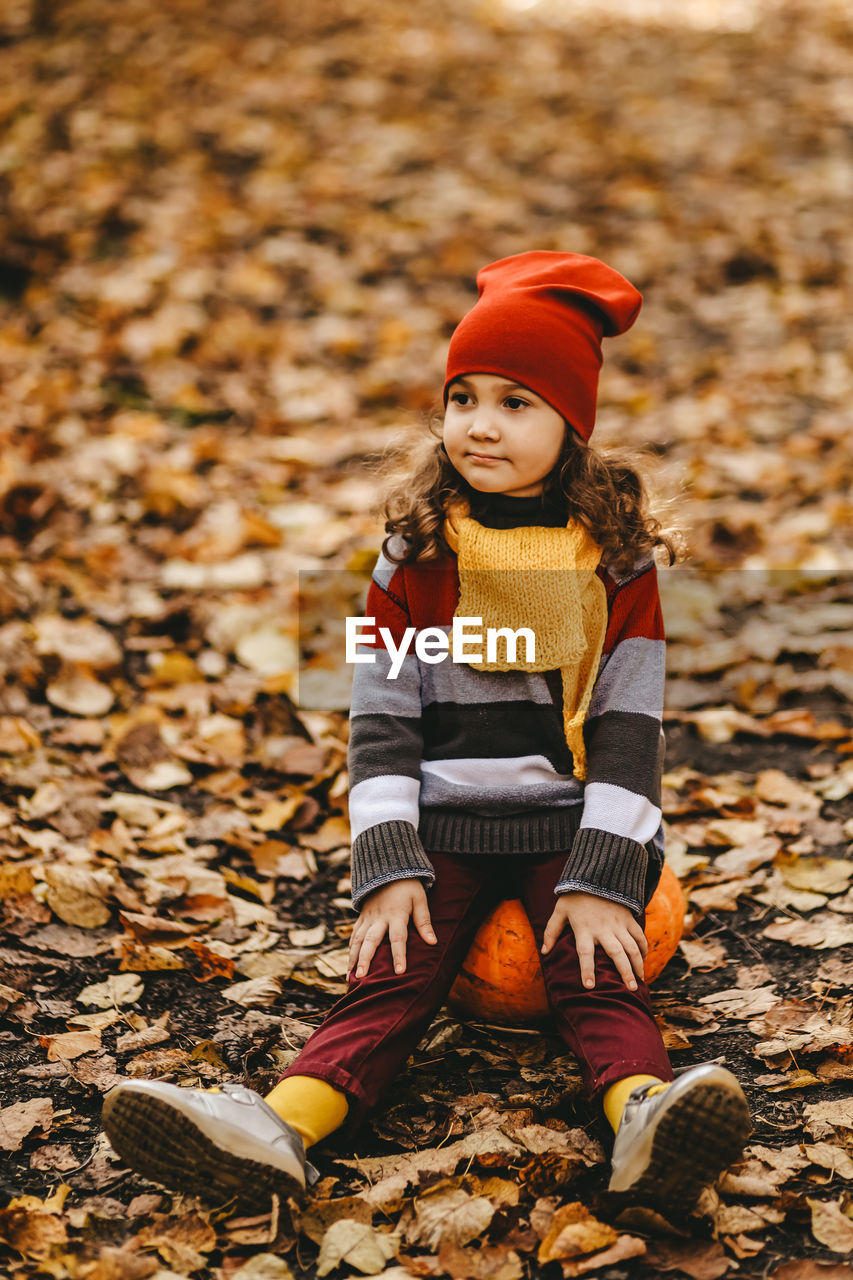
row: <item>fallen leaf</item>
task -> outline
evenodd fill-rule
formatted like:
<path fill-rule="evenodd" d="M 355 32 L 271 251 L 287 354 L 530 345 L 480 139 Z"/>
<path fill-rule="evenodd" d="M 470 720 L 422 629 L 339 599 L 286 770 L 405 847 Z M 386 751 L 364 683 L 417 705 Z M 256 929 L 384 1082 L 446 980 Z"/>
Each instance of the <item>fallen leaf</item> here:
<path fill-rule="evenodd" d="M 300 1231 L 319 1246 L 330 1225 L 341 1219 L 353 1220 L 360 1223 L 371 1224 L 374 1210 L 362 1196 L 351 1195 L 332 1199 L 312 1198 L 307 1201 L 300 1220 Z"/>
<path fill-rule="evenodd" d="M 3 715 L 0 719 L 0 755 L 16 756 L 37 749 L 41 744 L 41 737 L 28 721 L 22 717 Z"/>
<path fill-rule="evenodd" d="M 784 860 L 778 864 L 785 883 L 794 889 L 830 895 L 843 893 L 847 888 L 853 873 L 853 860 L 818 857 L 802 857 L 791 861 Z"/>
<path fill-rule="evenodd" d="M 780 1001 L 774 985 L 755 989 L 734 987 L 699 998 L 699 1003 L 709 1008 L 714 1014 L 739 1019 L 752 1018 L 766 1012 Z"/>
<path fill-rule="evenodd" d="M 833 1252 L 847 1255 L 853 1252 L 853 1222 L 842 1209 L 842 1201 L 821 1201 L 806 1197 L 806 1202 L 811 1210 L 811 1230 L 815 1238 Z"/>
<path fill-rule="evenodd" d="M 642 1266 L 651 1268 L 654 1273 L 673 1271 L 683 1272 L 693 1280 L 717 1280 L 738 1265 L 725 1254 L 723 1246 L 719 1241 L 665 1240 L 654 1240 L 649 1246 Z"/>
<path fill-rule="evenodd" d="M 53 1105 L 50 1097 L 38 1097 L 26 1101 L 16 1102 L 0 1110 L 0 1148 L 10 1152 L 19 1150 L 24 1139 L 36 1128 L 47 1131 L 52 1123 L 53 1113 Z"/>
<path fill-rule="evenodd" d="M 735 1235 L 742 1232 L 761 1230 L 768 1224 L 778 1223 L 784 1220 L 785 1214 L 782 1210 L 768 1204 L 757 1203 L 750 1206 L 720 1204 L 714 1217 L 715 1232 L 720 1235 Z"/>
<path fill-rule="evenodd" d="M 448 1240 L 458 1245 L 463 1245 L 486 1232 L 497 1208 L 487 1198 L 473 1196 L 461 1189 L 447 1190 L 440 1188 L 422 1193 L 414 1202 L 415 1221 L 407 1233 L 407 1242 L 423 1244 L 432 1251 L 437 1250 L 443 1241 Z"/>
<path fill-rule="evenodd" d="M 343 1263 L 364 1274 L 382 1271 L 386 1262 L 396 1254 L 398 1236 L 380 1233 L 368 1224 L 351 1219 L 343 1218 L 332 1224 L 323 1237 L 317 1262 L 317 1276 L 322 1277 Z"/>
<path fill-rule="evenodd" d="M 618 1239 L 618 1232 L 612 1227 L 597 1220 L 581 1202 L 573 1202 L 563 1206 L 556 1211 L 548 1233 L 540 1244 L 537 1256 L 539 1262 L 544 1263 L 590 1253 L 615 1245 Z"/>
<path fill-rule="evenodd" d="M 836 1129 L 853 1130 L 853 1097 L 849 1097 L 806 1105 L 803 1110 L 805 1131 L 815 1139 L 820 1140 L 832 1136 Z"/>
<path fill-rule="evenodd" d="M 812 1259 L 800 1258 L 786 1261 L 769 1274 L 768 1280 L 850 1280 L 850 1271 L 849 1264 L 826 1265 Z"/>
<path fill-rule="evenodd" d="M 268 1007 L 275 1003 L 281 993 L 282 988 L 280 979 L 268 976 L 253 978 L 241 983 L 234 984 L 221 992 L 222 997 L 247 1007 Z"/>
<path fill-rule="evenodd" d="M 349 967 L 349 953 L 348 948 L 340 948 L 318 956 L 315 961 L 316 970 L 326 977 L 333 978 L 345 977 Z"/>
<path fill-rule="evenodd" d="M 101 1032 L 96 1030 L 86 1030 L 82 1031 L 71 1031 L 53 1036 L 39 1036 L 40 1043 L 47 1048 L 47 1060 L 53 1062 L 73 1059 L 87 1053 L 96 1051 L 101 1048 Z"/>
<path fill-rule="evenodd" d="M 807 920 L 802 920 L 782 918 L 775 920 L 762 931 L 762 936 L 771 940 L 788 942 L 792 945 L 818 950 L 853 945 L 853 923 L 849 923 L 831 913 L 824 913 Z"/>
<path fill-rule="evenodd" d="M 30 1158 L 30 1167 L 44 1172 L 67 1172 L 78 1167 L 81 1162 L 74 1154 L 70 1144 L 47 1144 L 34 1151 Z"/>
<path fill-rule="evenodd" d="M 51 909 L 64 923 L 87 929 L 99 928 L 110 920 L 111 912 L 105 900 L 106 886 L 92 872 L 80 867 L 73 867 L 56 864 L 45 867 L 44 875 L 48 885 L 47 902 Z"/>
<path fill-rule="evenodd" d="M 832 1173 L 846 1179 L 853 1179 L 853 1160 L 843 1148 L 827 1142 L 822 1142 L 812 1145 L 804 1145 L 802 1149 L 805 1156 L 811 1163 L 827 1169 Z"/>
<path fill-rule="evenodd" d="M 452 1280 L 521 1280 L 523 1267 L 518 1254 L 502 1245 L 491 1246 L 483 1245 L 478 1248 L 465 1249 L 450 1241 L 444 1241 L 439 1249 L 437 1262 L 442 1273 L 450 1276 Z"/>
<path fill-rule="evenodd" d="M 91 1005 L 101 1009 L 107 1009 L 115 1006 L 131 1004 L 137 1001 L 143 993 L 143 984 L 135 974 L 126 973 L 111 976 L 103 982 L 89 985 L 78 994 L 77 1001 L 85 1005 Z"/>
<path fill-rule="evenodd" d="M 230 1280 L 294 1280 L 292 1271 L 283 1258 L 271 1253 L 257 1253 L 236 1270 L 230 1273 Z"/>
<path fill-rule="evenodd" d="M 561 1264 L 564 1278 L 573 1277 L 599 1270 L 630 1258 L 644 1255 L 647 1249 L 646 1242 L 638 1237 L 621 1234 L 614 1244 L 595 1254 L 576 1260 L 568 1261 L 564 1259 Z"/>
<path fill-rule="evenodd" d="M 695 969 L 699 972 L 711 971 L 723 966 L 727 963 L 727 955 L 723 944 L 717 939 L 710 939 L 692 938 L 679 941 L 679 950 L 684 957 L 691 971 Z"/>
<path fill-rule="evenodd" d="M 292 946 L 309 948 L 320 945 L 324 940 L 326 933 L 325 925 L 321 924 L 307 929 L 297 928 L 288 930 L 288 939 Z"/>

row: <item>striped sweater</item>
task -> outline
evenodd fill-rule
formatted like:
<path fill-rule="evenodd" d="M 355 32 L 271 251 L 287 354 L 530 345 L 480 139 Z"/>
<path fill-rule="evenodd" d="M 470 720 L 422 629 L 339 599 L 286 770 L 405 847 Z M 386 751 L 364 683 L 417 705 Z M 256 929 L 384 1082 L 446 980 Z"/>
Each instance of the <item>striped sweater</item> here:
<path fill-rule="evenodd" d="M 602 562 L 596 571 L 605 587 L 609 620 L 584 732 L 588 763 L 585 781 L 573 777 L 573 759 L 563 734 L 561 672 L 481 671 L 462 661 L 423 662 L 410 646 L 395 680 L 386 678 L 393 662 L 378 631 L 384 626 L 398 647 L 407 628 L 437 627 L 449 634 L 460 590 L 455 556 L 398 566 L 380 554 L 368 592 L 365 615 L 376 620 L 357 652 L 375 659 L 354 666 L 349 765 L 353 905 L 358 909 L 373 889 L 411 876 L 434 882 L 430 851 L 490 855 L 567 851 L 566 863 L 555 893 L 580 890 L 620 902 L 636 912 L 647 903 L 660 875 L 664 850 L 660 798 L 665 742 L 662 728 L 665 641 L 656 567 L 651 556 L 638 562 L 628 574 L 618 578 Z M 536 513 L 536 501 L 496 495 L 476 518 L 492 527 L 559 522 Z"/>

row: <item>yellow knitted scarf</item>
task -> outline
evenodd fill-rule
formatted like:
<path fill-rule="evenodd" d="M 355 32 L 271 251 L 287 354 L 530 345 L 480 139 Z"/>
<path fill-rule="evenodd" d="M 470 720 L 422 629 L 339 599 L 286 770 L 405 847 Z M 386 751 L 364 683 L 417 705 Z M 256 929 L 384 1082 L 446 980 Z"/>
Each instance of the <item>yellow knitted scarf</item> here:
<path fill-rule="evenodd" d="M 470 517 L 468 505 L 457 505 L 448 515 L 443 528 L 444 537 L 458 559 L 460 595 L 455 617 L 482 617 L 484 629 L 531 627 L 535 636 L 535 660 L 510 663 L 505 656 L 472 664 L 481 670 L 561 671 L 563 692 L 563 722 L 565 738 L 574 758 L 573 776 L 585 780 L 588 768 L 582 730 L 599 667 L 608 618 L 605 584 L 595 573 L 603 551 L 582 523 L 571 519 L 563 529 L 539 526 L 498 529 L 486 528 Z"/>

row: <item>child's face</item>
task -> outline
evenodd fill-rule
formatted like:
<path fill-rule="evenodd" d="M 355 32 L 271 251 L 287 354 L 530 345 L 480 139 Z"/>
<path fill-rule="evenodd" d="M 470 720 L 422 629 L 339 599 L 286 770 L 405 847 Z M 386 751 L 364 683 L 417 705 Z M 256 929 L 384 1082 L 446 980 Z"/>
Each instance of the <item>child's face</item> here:
<path fill-rule="evenodd" d="M 544 480 L 557 461 L 565 437 L 566 425 L 560 414 L 535 393 L 499 375 L 470 374 L 454 380 L 450 387 L 443 428 L 443 442 L 452 465 L 474 489 L 487 493 L 502 493 L 519 497 L 541 494 Z"/>

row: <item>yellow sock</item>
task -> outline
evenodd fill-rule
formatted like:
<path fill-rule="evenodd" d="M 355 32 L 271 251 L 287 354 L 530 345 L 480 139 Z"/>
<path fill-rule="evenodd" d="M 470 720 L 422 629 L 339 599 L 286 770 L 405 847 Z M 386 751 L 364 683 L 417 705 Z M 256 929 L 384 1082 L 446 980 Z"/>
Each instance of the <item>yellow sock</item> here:
<path fill-rule="evenodd" d="M 345 1095 L 324 1081 L 314 1077 L 293 1075 L 279 1082 L 265 1098 L 265 1102 L 274 1110 L 277 1115 L 300 1133 L 307 1147 L 316 1143 L 339 1127 L 347 1116 L 349 1106 Z"/>
<path fill-rule="evenodd" d="M 660 1087 L 649 1090 L 651 1094 L 657 1093 L 667 1088 L 668 1084 L 651 1075 L 639 1074 L 626 1077 L 617 1081 L 607 1089 L 604 1095 L 603 1104 L 605 1115 L 615 1133 L 618 1129 L 627 1100 L 633 1090 L 643 1084 L 654 1084 Z"/>

